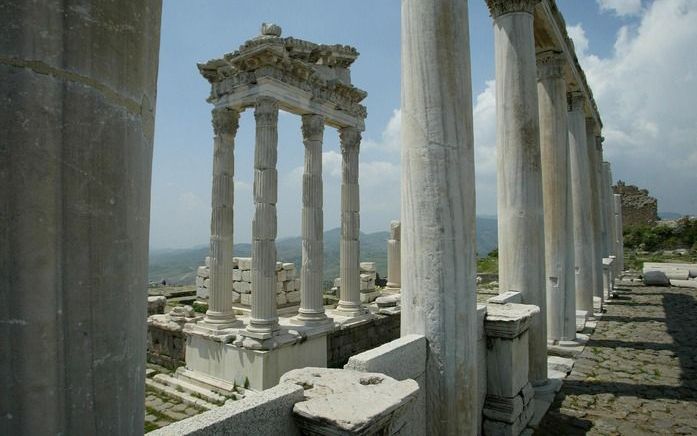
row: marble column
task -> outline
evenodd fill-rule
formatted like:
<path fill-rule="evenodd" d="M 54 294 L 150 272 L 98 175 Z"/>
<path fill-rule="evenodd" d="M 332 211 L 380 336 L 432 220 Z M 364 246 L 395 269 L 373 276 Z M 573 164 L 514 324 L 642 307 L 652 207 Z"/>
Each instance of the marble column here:
<path fill-rule="evenodd" d="M 277 154 L 278 132 L 277 126 L 278 118 L 278 102 L 270 97 L 258 97 L 255 104 L 256 140 L 254 156 L 254 185 L 253 190 L 255 211 L 252 228 L 252 281 L 251 314 L 249 323 L 244 334 L 249 337 L 262 340 L 270 338 L 278 328 L 278 321 L 276 305 L 276 256 L 277 214 L 276 210 L 277 194 Z"/>
<path fill-rule="evenodd" d="M 604 300 L 603 283 L 603 258 L 607 256 L 606 237 L 606 232 L 604 216 L 602 182 L 602 146 L 596 122 L 590 118 L 586 118 L 586 125 L 587 149 L 589 156 L 589 162 L 590 166 L 589 175 L 591 186 L 591 201 L 589 205 L 590 217 L 592 228 L 594 251 L 592 263 L 594 286 L 594 296 L 601 299 L 601 308 Z"/>
<path fill-rule="evenodd" d="M 222 329 L 231 327 L 235 320 L 232 308 L 233 256 L 234 184 L 234 142 L 239 120 L 239 112 L 225 107 L 213 110 L 214 144 L 212 196 L 211 231 L 210 242 L 210 270 L 209 307 L 203 320 L 207 328 Z"/>
<path fill-rule="evenodd" d="M 0 9 L 0 132 L 0 353 L 0 435 L 110 434 L 130 435 L 143 433 L 146 348 L 146 294 L 148 271 L 151 169 L 160 35 L 161 0 L 88 1 L 72 0 L 30 2 L 25 0 L 3 0 Z"/>
<path fill-rule="evenodd" d="M 305 155 L 303 181 L 302 238 L 302 263 L 300 275 L 301 281 L 301 299 L 298 314 L 295 320 L 305 324 L 325 323 L 328 319 L 325 314 L 322 287 L 324 258 L 323 245 L 323 192 L 322 169 L 322 148 L 324 128 L 324 117 L 320 115 L 309 114 L 302 116 L 302 126 L 303 140 L 305 147 Z"/>
<path fill-rule="evenodd" d="M 459 0 L 424 1 L 420 0 L 403 0 L 401 14 L 402 101 L 401 195 L 402 293 L 401 335 L 420 334 L 426 337 L 428 345 L 426 369 L 421 386 L 425 394 L 426 409 L 420 434 L 477 435 L 480 412 L 478 405 L 477 353 L 475 198 L 470 52 L 469 47 L 468 2 Z"/>
<path fill-rule="evenodd" d="M 401 223 L 398 221 L 392 221 L 390 224 L 390 239 L 388 239 L 387 250 L 387 260 L 388 264 L 387 279 L 387 288 L 396 289 L 401 289 L 401 233 Z"/>
<path fill-rule="evenodd" d="M 576 336 L 576 314 L 575 291 L 574 253 L 573 223 L 570 172 L 566 85 L 563 74 L 565 59 L 562 53 L 555 51 L 547 51 L 537 54 L 539 114 L 540 120 L 540 145 L 542 168 L 544 219 L 547 314 L 547 339 L 557 341 L 573 341 Z"/>
<path fill-rule="evenodd" d="M 340 264 L 340 277 L 341 281 L 340 294 L 340 300 L 337 307 L 338 312 L 347 316 L 355 316 L 364 312 L 360 300 L 360 271 L 359 262 L 360 248 L 359 244 L 360 224 L 360 209 L 358 176 L 359 170 L 359 152 L 361 137 L 361 132 L 353 127 L 345 127 L 340 130 L 340 139 L 342 155 L 341 217 Z"/>
<path fill-rule="evenodd" d="M 616 256 L 616 248 L 615 243 L 616 239 L 615 230 L 614 205 L 614 199 L 612 189 L 612 179 L 611 164 L 608 162 L 603 162 L 602 165 L 603 173 L 602 184 L 603 205 L 605 220 L 605 226 L 607 230 L 606 242 L 607 250 L 607 257 Z"/>
<path fill-rule="evenodd" d="M 593 269 L 595 250 L 592 217 L 592 207 L 591 168 L 588 150 L 588 142 L 586 136 L 584 108 L 584 96 L 580 93 L 574 92 L 569 95 L 569 114 L 568 112 L 570 173 L 572 198 L 575 276 L 576 309 L 593 313 L 593 300 L 596 284 Z"/>
<path fill-rule="evenodd" d="M 623 230 L 623 220 L 622 209 L 621 194 L 613 194 L 614 206 L 615 232 L 616 242 L 616 251 L 617 277 L 624 272 L 624 253 Z"/>
<path fill-rule="evenodd" d="M 547 354 L 544 231 L 544 216 L 540 151 L 540 139 L 536 74 L 536 63 L 533 27 L 533 9 L 540 0 L 487 0 L 494 24 L 496 72 L 497 121 L 497 189 L 499 261 L 499 278 L 500 292 L 513 291 L 521 292 L 524 303 L 539 306 L 541 314 L 533 319 L 530 331 L 530 381 L 535 387 L 547 382 Z"/>

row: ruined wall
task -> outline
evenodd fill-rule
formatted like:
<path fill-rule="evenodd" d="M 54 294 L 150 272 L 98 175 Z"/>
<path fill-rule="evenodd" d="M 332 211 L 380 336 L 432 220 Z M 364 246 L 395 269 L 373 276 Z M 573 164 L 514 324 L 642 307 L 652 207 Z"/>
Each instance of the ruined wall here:
<path fill-rule="evenodd" d="M 644 225 L 654 226 L 658 219 L 656 198 L 650 196 L 648 190 L 639 188 L 634 185 L 628 185 L 624 182 L 620 180 L 613 188 L 613 193 L 621 195 L 623 218 L 623 229 L 634 226 L 640 226 Z"/>
<path fill-rule="evenodd" d="M 327 366 L 330 368 L 342 368 L 348 361 L 349 357 L 363 352 L 389 342 L 400 337 L 400 313 L 390 315 L 385 315 L 379 314 L 373 319 L 371 319 L 360 325 L 352 325 L 342 328 L 338 328 L 329 335 L 327 339 Z"/>

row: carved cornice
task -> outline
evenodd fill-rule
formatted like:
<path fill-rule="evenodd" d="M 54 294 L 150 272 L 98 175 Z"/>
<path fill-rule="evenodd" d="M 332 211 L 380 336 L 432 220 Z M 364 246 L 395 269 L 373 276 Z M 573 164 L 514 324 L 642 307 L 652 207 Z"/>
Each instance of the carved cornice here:
<path fill-rule="evenodd" d="M 583 107 L 585 100 L 584 94 L 579 91 L 572 91 L 567 94 L 567 98 L 569 107 L 569 111 L 583 111 Z"/>
<path fill-rule="evenodd" d="M 505 14 L 517 12 L 524 12 L 532 14 L 535 7 L 541 0 L 486 0 L 492 18 L 495 19 Z"/>
<path fill-rule="evenodd" d="M 562 78 L 564 72 L 565 58 L 562 52 L 554 50 L 548 50 L 543 52 L 537 53 L 536 60 L 537 58 L 537 67 L 538 79 L 554 79 Z"/>
<path fill-rule="evenodd" d="M 321 141 L 323 137 L 324 127 L 324 117 L 321 115 L 311 114 L 307 114 L 302 116 L 302 128 L 303 138 L 306 140 Z"/>
<path fill-rule="evenodd" d="M 234 136 L 236 134 L 239 124 L 239 112 L 230 108 L 217 108 L 212 111 L 212 122 L 215 135 L 230 135 Z"/>
<path fill-rule="evenodd" d="M 353 151 L 353 150 L 358 151 L 360 146 L 361 138 L 361 132 L 357 128 L 353 127 L 345 127 L 340 129 L 340 144 L 342 152 Z"/>
<path fill-rule="evenodd" d="M 279 107 L 278 101 L 275 98 L 263 96 L 256 99 L 254 114 L 257 125 L 273 125 L 277 124 Z"/>

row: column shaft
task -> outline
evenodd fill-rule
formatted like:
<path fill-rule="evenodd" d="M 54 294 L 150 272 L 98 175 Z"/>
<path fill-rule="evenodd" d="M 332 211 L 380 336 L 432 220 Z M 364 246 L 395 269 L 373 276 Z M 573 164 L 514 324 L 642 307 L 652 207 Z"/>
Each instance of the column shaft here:
<path fill-rule="evenodd" d="M 234 184 L 234 141 L 239 119 L 239 112 L 230 109 L 222 108 L 213 110 L 213 124 L 215 136 L 214 143 L 211 224 L 210 249 L 210 278 L 209 307 L 204 320 L 207 325 L 216 328 L 230 327 L 236 318 L 232 310 L 233 256 Z"/>
<path fill-rule="evenodd" d="M 613 194 L 614 206 L 615 230 L 616 243 L 617 269 L 618 277 L 624 270 L 624 254 L 623 231 L 622 203 L 620 194 Z"/>
<path fill-rule="evenodd" d="M 256 138 L 254 161 L 254 199 L 255 211 L 252 229 L 252 283 L 251 314 L 247 332 L 257 333 L 251 337 L 263 339 L 271 336 L 273 331 L 278 330 L 278 322 L 276 304 L 276 250 L 275 241 L 277 233 L 277 215 L 276 211 L 277 193 L 277 154 L 278 132 L 277 128 L 278 116 L 278 103 L 275 99 L 267 97 L 259 97 L 255 104 Z"/>
<path fill-rule="evenodd" d="M 585 128 L 582 96 L 572 94 L 570 104 L 571 109 L 568 115 L 569 132 L 570 168 L 572 199 L 574 247 L 576 308 L 593 314 L 593 299 L 596 285 L 593 268 L 594 260 L 596 255 L 595 251 L 593 225 L 592 221 L 593 205 L 591 178 L 592 173 Z"/>
<path fill-rule="evenodd" d="M 301 302 L 298 315 L 296 319 L 305 323 L 321 322 L 327 320 L 324 309 L 322 289 L 323 269 L 324 258 L 323 253 L 323 194 L 322 171 L 322 144 L 324 128 L 324 118 L 319 115 L 303 115 L 302 122 L 303 141 L 305 146 L 305 158 L 303 180 L 302 239 L 301 294 Z"/>
<path fill-rule="evenodd" d="M 603 207 L 605 218 L 605 226 L 608 230 L 606 236 L 607 256 L 616 256 L 616 238 L 615 229 L 614 206 L 614 199 L 612 191 L 612 179 L 611 164 L 608 162 L 602 162 L 603 174 L 603 184 L 602 188 L 603 202 Z"/>
<path fill-rule="evenodd" d="M 533 10 L 536 0 L 510 2 L 497 0 L 488 0 L 494 19 L 497 101 L 497 182 L 499 265 L 500 292 L 517 291 L 522 293 L 524 303 L 537 305 L 540 309 L 540 315 L 534 318 L 530 330 L 530 379 L 534 386 L 542 384 L 547 381 L 547 354 L 544 234 L 544 210 L 543 206 L 535 48 L 533 29 Z"/>
<path fill-rule="evenodd" d="M 360 249 L 359 245 L 360 223 L 360 209 L 358 176 L 359 170 L 359 151 L 361 136 L 359 129 L 351 127 L 345 127 L 340 130 L 340 138 L 342 154 L 341 218 L 340 263 L 340 276 L 341 280 L 340 295 L 340 300 L 337 307 L 339 311 L 351 315 L 356 315 L 362 312 L 360 298 L 360 270 L 359 263 Z"/>
<path fill-rule="evenodd" d="M 563 65 L 565 61 L 561 53 L 553 52 L 538 53 L 538 88 L 540 127 L 540 141 L 544 204 L 547 317 L 547 339 L 571 341 L 576 337 L 576 323 L 575 286 L 572 205 L 571 194 L 566 86 L 563 74 Z"/>
<path fill-rule="evenodd" d="M 476 435 L 481 412 L 478 406 L 476 285 L 474 159 L 468 14 L 467 2 L 458 0 L 425 1 L 421 0 L 402 0 L 402 41 L 402 155 L 401 211 L 402 223 L 402 295 L 401 334 L 423 334 L 429 342 L 424 383 L 426 407 L 423 434 L 439 434 Z"/>
<path fill-rule="evenodd" d="M 607 257 L 607 250 L 605 237 L 606 233 L 604 217 L 603 213 L 602 174 L 601 164 L 602 160 L 602 146 L 599 139 L 595 121 L 587 118 L 586 125 L 587 151 L 589 155 L 590 168 L 589 172 L 591 187 L 591 200 L 589 208 L 592 228 L 592 238 L 594 250 L 594 255 L 592 261 L 592 271 L 594 283 L 594 296 L 601 299 L 601 305 L 604 298 L 603 287 L 603 257 Z"/>
<path fill-rule="evenodd" d="M 388 240 L 387 251 L 388 270 L 387 273 L 387 287 L 390 288 L 397 289 L 401 288 L 401 223 L 398 221 L 392 221 L 390 225 L 390 239 Z"/>

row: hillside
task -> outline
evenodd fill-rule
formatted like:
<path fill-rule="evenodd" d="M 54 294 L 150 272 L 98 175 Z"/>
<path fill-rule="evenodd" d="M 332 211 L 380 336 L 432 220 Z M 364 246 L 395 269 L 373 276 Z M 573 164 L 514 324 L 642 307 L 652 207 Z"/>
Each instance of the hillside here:
<path fill-rule="evenodd" d="M 150 250 L 149 281 L 160 281 L 164 279 L 171 283 L 184 284 L 194 284 L 197 267 L 203 263 L 204 259 L 208 254 L 208 246 L 202 246 L 186 249 Z M 361 261 L 367 261 L 376 262 L 377 271 L 381 277 L 385 277 L 387 268 L 386 242 L 389 235 L 387 231 L 368 234 L 361 233 Z M 324 237 L 325 265 L 324 277 L 325 281 L 330 281 L 339 276 L 339 249 L 340 229 L 336 228 L 325 232 Z M 477 231 L 478 255 L 484 256 L 497 246 L 497 226 L 495 218 L 487 217 L 477 217 Z M 278 259 L 287 262 L 294 262 L 299 269 L 301 258 L 301 237 L 278 239 L 277 244 L 277 253 Z M 248 242 L 243 244 L 235 244 L 234 249 L 235 256 L 247 257 L 251 255 L 251 246 Z"/>

